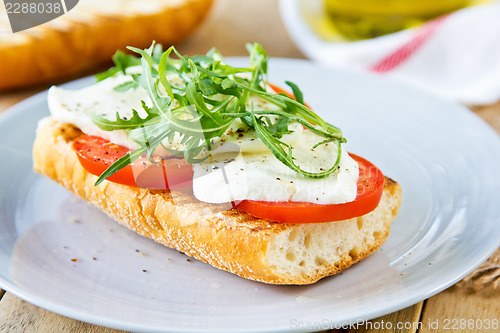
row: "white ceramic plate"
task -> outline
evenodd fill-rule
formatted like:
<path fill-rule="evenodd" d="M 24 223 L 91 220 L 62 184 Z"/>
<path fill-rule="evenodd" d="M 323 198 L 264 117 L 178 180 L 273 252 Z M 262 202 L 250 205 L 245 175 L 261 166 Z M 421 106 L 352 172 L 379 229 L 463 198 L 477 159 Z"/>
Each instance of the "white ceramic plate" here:
<path fill-rule="evenodd" d="M 0 128 L 0 286 L 27 301 L 63 315 L 96 324 L 126 330 L 160 332 L 264 332 L 299 331 L 331 328 L 360 319 L 369 319 L 407 307 L 439 292 L 458 281 L 490 256 L 500 244 L 500 206 L 498 200 L 500 153 L 500 138 L 490 127 L 465 108 L 378 77 L 336 71 L 298 60 L 271 59 L 270 79 L 277 84 L 290 80 L 300 84 L 309 104 L 330 122 L 341 127 L 348 139 L 347 148 L 377 164 L 386 174 L 399 182 L 403 189 L 403 203 L 388 240 L 378 252 L 341 274 L 308 286 L 274 286 L 250 281 L 211 267 L 128 231 L 52 182 L 32 171 L 31 147 L 38 119 L 48 114 L 45 92 L 34 96 L 1 115 Z M 84 79 L 67 85 L 77 87 L 89 84 L 93 79 Z M 242 59 L 231 59 L 237 65 L 242 65 Z"/>

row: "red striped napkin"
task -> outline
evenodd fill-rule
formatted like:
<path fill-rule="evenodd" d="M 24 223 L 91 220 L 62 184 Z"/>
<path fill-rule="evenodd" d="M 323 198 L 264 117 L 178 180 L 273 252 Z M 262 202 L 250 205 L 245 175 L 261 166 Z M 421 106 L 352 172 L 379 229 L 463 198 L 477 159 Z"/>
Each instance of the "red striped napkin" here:
<path fill-rule="evenodd" d="M 494 2 L 489 4 L 471 7 L 440 17 L 418 27 L 365 41 L 346 43 L 328 43 L 310 38 L 307 42 L 297 43 L 309 57 L 333 66 L 373 72 L 403 81 L 440 95 L 448 99 L 471 105 L 491 104 L 500 100 L 500 2 Z"/>

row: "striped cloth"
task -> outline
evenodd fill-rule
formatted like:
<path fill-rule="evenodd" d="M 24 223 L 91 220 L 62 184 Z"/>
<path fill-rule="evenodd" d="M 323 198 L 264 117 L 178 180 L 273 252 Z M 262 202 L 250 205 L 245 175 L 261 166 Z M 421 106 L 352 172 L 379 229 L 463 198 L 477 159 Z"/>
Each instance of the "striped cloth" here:
<path fill-rule="evenodd" d="M 448 99 L 471 105 L 491 104 L 500 100 L 500 2 L 494 2 L 489 4 L 467 8 L 438 18 L 416 28 L 365 41 L 348 43 L 323 43 L 309 44 L 313 49 L 306 52 L 309 57 L 334 66 L 374 72 L 403 81 L 440 95 Z"/>

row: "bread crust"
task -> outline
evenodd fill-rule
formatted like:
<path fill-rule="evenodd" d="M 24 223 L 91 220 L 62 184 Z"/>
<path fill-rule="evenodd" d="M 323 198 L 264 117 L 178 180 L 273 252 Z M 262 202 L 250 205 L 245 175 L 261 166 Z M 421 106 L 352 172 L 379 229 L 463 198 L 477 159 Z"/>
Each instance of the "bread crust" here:
<path fill-rule="evenodd" d="M 181 1 L 166 0 L 152 12 L 134 14 L 99 14 L 98 8 L 91 12 L 80 4 L 66 14 L 46 24 L 24 31 L 13 34 L 0 35 L 0 78 L 7 78 L 0 81 L 0 91 L 59 80 L 84 73 L 98 65 L 107 63 L 116 50 L 131 45 L 141 48 L 147 48 L 153 39 L 165 45 L 169 45 L 179 42 L 195 29 L 207 14 L 214 0 L 185 0 Z"/>
<path fill-rule="evenodd" d="M 223 204 L 210 204 L 198 201 L 189 191 L 170 191 L 150 190 L 127 186 L 106 181 L 94 187 L 97 177 L 84 171 L 71 147 L 71 142 L 82 133 L 79 128 L 47 118 L 40 122 L 33 148 L 34 170 L 55 180 L 69 190 L 105 212 L 116 221 L 141 235 L 219 268 L 249 279 L 274 284 L 310 284 L 322 278 L 339 272 L 361 260 L 380 247 L 389 235 L 390 224 L 397 214 L 401 201 L 401 187 L 395 182 L 386 177 L 382 200 L 378 208 L 365 216 L 338 222 L 299 224 L 285 224 L 258 218 Z M 332 247 L 336 252 L 336 258 L 324 258 L 314 267 L 303 267 L 292 260 L 284 269 L 276 261 L 274 253 L 280 253 L 279 245 L 282 240 L 296 244 L 299 237 L 306 248 L 312 236 L 326 232 L 332 235 L 331 244 L 322 245 Z M 332 249 L 314 249 L 314 251 L 331 251 Z M 353 243 L 345 239 L 355 236 Z"/>

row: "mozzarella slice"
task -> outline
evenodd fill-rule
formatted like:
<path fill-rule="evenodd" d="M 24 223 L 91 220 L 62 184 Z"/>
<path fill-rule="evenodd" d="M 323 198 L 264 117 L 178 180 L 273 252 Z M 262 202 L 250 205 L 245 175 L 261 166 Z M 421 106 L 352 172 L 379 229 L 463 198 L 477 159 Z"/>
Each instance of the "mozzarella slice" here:
<path fill-rule="evenodd" d="M 280 201 L 298 201 L 322 204 L 336 204 L 354 200 L 357 192 L 358 165 L 346 152 L 342 152 L 340 173 L 321 179 L 307 178 L 287 167 L 277 159 L 256 135 L 254 131 L 246 127 L 240 120 L 236 120 L 224 134 L 211 142 L 212 157 L 200 164 L 193 165 L 194 171 L 193 192 L 199 200 L 210 203 L 220 203 L 243 200 Z M 128 76 L 120 73 L 114 76 L 83 89 L 75 90 L 53 87 L 49 91 L 48 102 L 53 118 L 73 124 L 78 127 L 86 134 L 100 136 L 114 143 L 134 149 L 138 146 L 129 139 L 126 130 L 105 131 L 96 126 L 91 119 L 92 114 L 97 114 L 111 120 L 116 119 L 117 114 L 122 120 L 132 116 L 132 109 L 136 110 L 142 118 L 146 116 L 141 104 L 142 99 L 148 106 L 152 104 L 145 90 L 141 88 L 120 92 L 113 88 L 132 79 Z M 310 148 L 323 139 L 303 128 L 300 124 L 294 123 L 289 126 L 292 133 L 283 136 L 281 140 L 293 146 L 294 162 L 307 171 L 316 172 L 329 169 L 334 163 L 337 155 L 337 147 L 331 144 L 322 145 L 313 150 Z M 275 109 L 277 106 L 251 95 L 247 106 L 256 110 Z"/>
<path fill-rule="evenodd" d="M 194 175 L 193 190 L 196 197 L 203 202 L 218 203 L 246 200 L 269 201 L 277 202 L 282 201 L 309 202 L 320 204 L 335 204 L 353 201 L 356 197 L 359 168 L 356 162 L 343 150 L 341 157 L 341 167 L 339 173 L 322 179 L 314 179 L 308 178 L 292 170 L 279 161 L 270 151 L 254 153 L 238 150 L 236 143 L 232 152 L 228 150 L 218 154 L 202 163 L 194 165 Z M 301 144 L 294 145 L 294 152 L 295 162 L 307 171 L 316 172 L 329 169 L 333 164 L 337 155 L 337 150 L 335 145 L 320 146 L 311 152 L 311 148 L 319 139 L 309 131 L 303 131 L 300 136 Z"/>
<path fill-rule="evenodd" d="M 117 144 L 121 145 L 134 149 L 138 147 L 135 143 L 129 140 L 127 134 L 124 130 L 108 131 L 102 130 L 92 122 L 91 117 L 93 113 L 100 115 L 108 119 L 112 120 L 116 119 L 117 112 L 121 118 L 126 119 L 132 117 L 132 109 L 135 109 L 141 117 L 147 117 L 142 107 L 141 100 L 147 101 L 148 106 L 151 106 L 146 92 L 143 88 L 132 89 L 124 93 L 113 90 L 117 86 L 131 80 L 129 76 L 118 74 L 115 76 L 107 79 L 90 86 L 76 90 L 70 90 L 53 86 L 49 89 L 48 100 L 49 108 L 53 117 L 57 120 L 73 124 L 78 127 L 86 134 L 99 136 Z"/>

